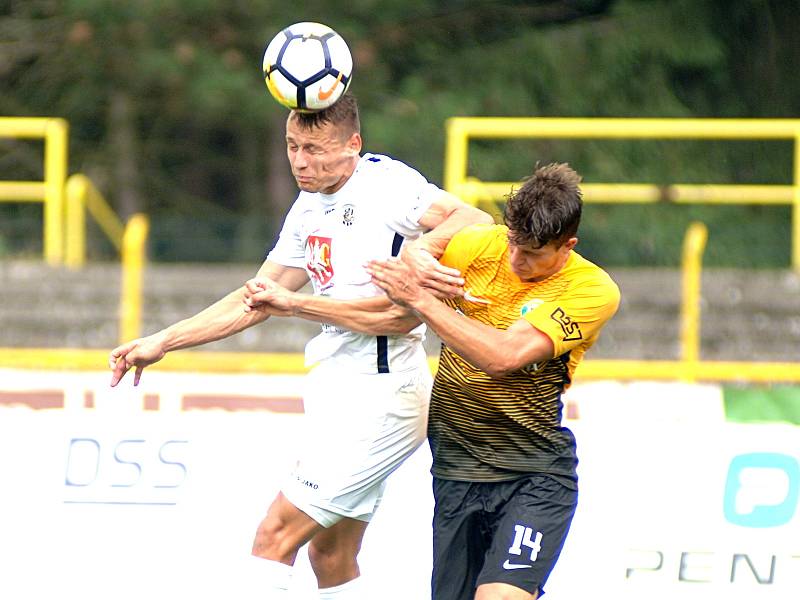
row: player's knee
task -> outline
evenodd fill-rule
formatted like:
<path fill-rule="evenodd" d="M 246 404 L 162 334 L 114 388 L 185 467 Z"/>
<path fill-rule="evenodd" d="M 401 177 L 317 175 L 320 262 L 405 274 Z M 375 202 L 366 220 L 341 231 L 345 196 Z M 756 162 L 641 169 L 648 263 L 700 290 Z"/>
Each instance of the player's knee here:
<path fill-rule="evenodd" d="M 267 517 L 258 525 L 253 544 L 252 555 L 288 564 L 294 561 L 297 551 L 296 544 L 289 538 L 287 524 L 279 519 Z"/>
<path fill-rule="evenodd" d="M 322 576 L 326 578 L 338 576 L 355 576 L 358 569 L 356 557 L 358 551 L 352 549 L 346 544 L 337 545 L 322 543 L 314 543 L 317 541 L 313 539 L 308 548 L 308 555 L 312 568 L 317 576 Z"/>

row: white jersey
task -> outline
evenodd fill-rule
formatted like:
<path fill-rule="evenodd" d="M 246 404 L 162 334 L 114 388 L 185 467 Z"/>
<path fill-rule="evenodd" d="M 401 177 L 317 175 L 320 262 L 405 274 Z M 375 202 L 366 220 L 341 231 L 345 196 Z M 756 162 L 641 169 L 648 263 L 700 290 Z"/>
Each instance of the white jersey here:
<path fill-rule="evenodd" d="M 442 190 L 429 182 L 418 172 L 401 162 L 382 155 L 365 154 L 361 157 L 353 174 L 340 190 L 332 194 L 301 192 L 287 215 L 277 243 L 267 258 L 279 264 L 306 269 L 313 286 L 314 294 L 339 299 L 357 299 L 379 295 L 383 292 L 373 284 L 364 266 L 370 260 L 397 256 L 405 239 L 414 240 L 424 232 L 418 221 Z M 319 335 L 306 345 L 306 365 L 325 360 L 337 361 L 345 368 L 361 373 L 396 372 L 418 367 L 424 359 L 423 341 L 425 330 L 423 324 L 404 336 L 373 336 L 357 333 L 326 324 Z"/>

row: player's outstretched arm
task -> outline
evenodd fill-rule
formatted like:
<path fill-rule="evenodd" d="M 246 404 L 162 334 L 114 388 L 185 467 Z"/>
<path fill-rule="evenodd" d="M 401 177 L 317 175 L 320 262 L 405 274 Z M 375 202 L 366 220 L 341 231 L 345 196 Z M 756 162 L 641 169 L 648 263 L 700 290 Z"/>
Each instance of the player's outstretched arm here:
<path fill-rule="evenodd" d="M 192 317 L 180 321 L 152 335 L 125 343 L 112 350 L 109 359 L 109 364 L 113 372 L 111 386 L 116 386 L 128 370 L 135 366 L 134 385 L 138 385 L 144 368 L 159 361 L 168 352 L 200 345 L 227 337 L 265 320 L 270 316 L 268 312 L 245 314 L 240 308 L 245 288 L 240 288 Z"/>
<path fill-rule="evenodd" d="M 281 316 L 295 316 L 311 321 L 331 324 L 351 331 L 373 335 L 396 335 L 408 333 L 422 322 L 408 309 L 398 306 L 385 296 L 347 300 L 343 300 L 292 292 L 267 279 L 255 278 L 246 282 L 245 311 L 256 311 L 264 309 Z"/>
<path fill-rule="evenodd" d="M 268 310 L 246 312 L 241 308 L 247 289 L 243 286 L 195 315 L 174 324 L 152 335 L 123 344 L 114 349 L 109 356 L 109 365 L 112 370 L 111 386 L 116 386 L 128 370 L 135 366 L 134 385 L 138 385 L 143 369 L 161 359 L 168 352 L 200 345 L 228 337 L 254 325 L 262 322 L 275 313 Z M 300 289 L 307 281 L 307 275 L 303 270 L 274 264 L 267 261 L 258 272 L 264 277 L 271 277 L 292 289 Z"/>

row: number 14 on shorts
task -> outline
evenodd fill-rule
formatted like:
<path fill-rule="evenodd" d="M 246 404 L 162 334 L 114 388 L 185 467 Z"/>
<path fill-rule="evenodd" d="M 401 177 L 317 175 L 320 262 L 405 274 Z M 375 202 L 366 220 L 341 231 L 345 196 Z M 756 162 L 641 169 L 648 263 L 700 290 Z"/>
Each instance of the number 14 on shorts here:
<path fill-rule="evenodd" d="M 517 556 L 521 555 L 524 547 L 530 549 L 530 562 L 535 562 L 541 549 L 541 541 L 543 536 L 541 532 L 535 532 L 535 537 L 533 528 L 519 524 L 514 525 L 514 537 L 511 545 L 508 550 L 508 553 Z M 503 566 L 507 569 L 514 568 L 522 568 L 529 567 L 532 565 L 516 564 L 506 560 Z"/>

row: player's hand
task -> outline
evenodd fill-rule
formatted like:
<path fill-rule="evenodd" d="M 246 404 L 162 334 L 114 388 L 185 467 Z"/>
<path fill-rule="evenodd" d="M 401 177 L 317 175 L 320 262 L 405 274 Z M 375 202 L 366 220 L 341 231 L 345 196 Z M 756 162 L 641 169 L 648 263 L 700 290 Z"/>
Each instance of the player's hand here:
<path fill-rule="evenodd" d="M 441 265 L 437 259 L 422 247 L 412 243 L 403 247 L 400 258 L 409 268 L 408 275 L 413 278 L 418 285 L 426 289 L 438 298 L 451 298 L 457 296 L 463 296 L 464 292 L 463 287 L 464 281 L 459 271 L 455 269 Z"/>
<path fill-rule="evenodd" d="M 432 294 L 431 290 L 422 287 L 411 274 L 411 269 L 407 263 L 397 257 L 386 260 L 368 262 L 365 268 L 372 277 L 372 282 L 383 290 L 392 301 L 401 306 L 408 307 L 413 309 L 414 303 L 426 294 Z"/>
<path fill-rule="evenodd" d="M 268 278 L 254 278 L 245 282 L 244 307 L 245 313 L 254 310 L 262 310 L 276 316 L 291 316 L 295 314 L 296 306 L 293 293 Z"/>
<path fill-rule="evenodd" d="M 109 356 L 109 366 L 112 370 L 111 387 L 115 387 L 124 376 L 131 368 L 135 367 L 133 386 L 138 386 L 144 368 L 160 360 L 165 354 L 163 342 L 159 336 L 154 335 L 148 337 L 134 340 L 121 345 L 114 349 Z"/>

